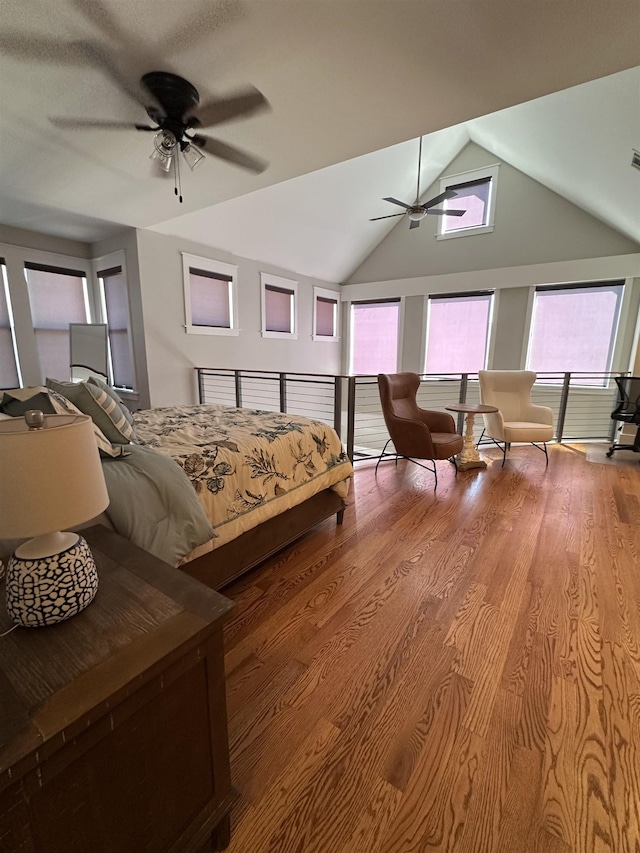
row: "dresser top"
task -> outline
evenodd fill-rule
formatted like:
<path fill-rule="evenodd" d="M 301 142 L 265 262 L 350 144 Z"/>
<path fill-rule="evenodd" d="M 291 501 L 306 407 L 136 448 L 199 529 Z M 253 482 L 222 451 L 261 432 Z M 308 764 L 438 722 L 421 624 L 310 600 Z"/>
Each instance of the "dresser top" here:
<path fill-rule="evenodd" d="M 0 791 L 10 780 L 6 772 L 47 744 L 52 748 L 70 738 L 126 695 L 132 683 L 138 685 L 164 667 L 171 656 L 203 641 L 215 629 L 221 626 L 234 603 L 103 527 L 96 526 L 82 532 L 92 549 L 99 575 L 99 587 L 94 601 L 81 613 L 64 622 L 46 627 L 32 628 L 19 627 L 0 640 Z M 0 634 L 12 626 L 2 599 L 0 603 Z"/>

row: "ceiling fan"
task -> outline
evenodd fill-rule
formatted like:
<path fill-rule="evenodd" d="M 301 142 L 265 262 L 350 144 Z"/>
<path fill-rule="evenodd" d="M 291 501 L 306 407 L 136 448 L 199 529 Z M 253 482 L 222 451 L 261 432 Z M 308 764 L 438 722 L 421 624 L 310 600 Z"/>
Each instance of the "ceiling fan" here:
<path fill-rule="evenodd" d="M 457 192 L 450 189 L 422 204 L 419 203 L 420 195 L 420 184 L 422 141 L 420 136 L 419 147 L 418 174 L 416 200 L 412 206 L 392 197 L 382 199 L 405 208 L 404 212 L 373 218 L 368 221 L 377 221 L 383 219 L 407 215 L 410 220 L 410 229 L 418 228 L 421 220 L 427 215 L 450 216 L 463 216 L 467 210 L 440 209 L 436 207 L 440 202 L 457 196 Z"/>
<path fill-rule="evenodd" d="M 162 172 L 168 173 L 173 167 L 175 178 L 175 191 L 181 202 L 178 153 L 181 153 L 188 166 L 193 170 L 204 158 L 203 151 L 256 173 L 262 172 L 266 167 L 266 163 L 236 147 L 199 132 L 200 128 L 208 128 L 239 117 L 245 117 L 269 106 L 267 100 L 259 90 L 251 86 L 228 98 L 212 100 L 200 106 L 199 92 L 190 82 L 175 74 L 162 71 L 153 71 L 143 75 L 140 81 L 142 92 L 142 102 L 152 125 L 127 122 L 66 118 L 50 118 L 51 124 L 64 129 L 132 129 L 154 133 L 154 147 L 150 156 Z"/>

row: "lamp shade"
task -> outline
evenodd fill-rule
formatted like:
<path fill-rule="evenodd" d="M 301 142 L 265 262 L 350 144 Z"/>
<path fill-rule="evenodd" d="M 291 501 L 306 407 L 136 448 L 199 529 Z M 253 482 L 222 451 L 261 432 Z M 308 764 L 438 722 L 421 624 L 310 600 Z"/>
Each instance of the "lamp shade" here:
<path fill-rule="evenodd" d="M 30 429 L 23 418 L 13 418 L 0 421 L 0 538 L 13 539 L 35 537 L 76 526 L 97 516 L 108 506 L 109 500 L 91 419 L 84 415 L 45 415 L 42 429 Z"/>

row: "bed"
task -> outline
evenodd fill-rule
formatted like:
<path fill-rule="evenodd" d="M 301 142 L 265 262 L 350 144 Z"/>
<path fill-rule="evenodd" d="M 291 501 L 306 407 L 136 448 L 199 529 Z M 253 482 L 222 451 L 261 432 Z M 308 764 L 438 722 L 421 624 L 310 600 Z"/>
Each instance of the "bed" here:
<path fill-rule="evenodd" d="M 322 422 L 295 415 L 211 405 L 151 409 L 134 414 L 137 442 L 127 446 L 127 457 L 102 461 L 111 501 L 107 514 L 111 525 L 129 539 L 214 588 L 221 588 L 334 513 L 341 524 L 353 469 L 334 430 Z"/>

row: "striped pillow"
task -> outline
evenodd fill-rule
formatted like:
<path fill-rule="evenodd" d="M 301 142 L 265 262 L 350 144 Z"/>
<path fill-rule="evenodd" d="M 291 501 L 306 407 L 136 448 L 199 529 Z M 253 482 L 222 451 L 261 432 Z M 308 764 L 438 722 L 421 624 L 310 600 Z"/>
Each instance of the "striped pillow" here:
<path fill-rule="evenodd" d="M 55 391 L 68 399 L 84 414 L 89 415 L 112 444 L 125 444 L 130 442 L 134 436 L 133 426 L 128 421 L 123 411 L 123 407 L 100 388 L 87 382 L 76 383 L 59 381 L 47 378 L 46 383 L 47 387 Z"/>
<path fill-rule="evenodd" d="M 115 446 L 111 444 L 96 424 L 93 422 L 94 433 L 99 451 L 101 456 L 113 458 L 117 458 L 130 455 L 126 450 L 125 446 L 121 444 Z M 48 396 L 54 409 L 57 414 L 85 414 L 80 409 L 64 396 L 51 389 L 48 389 Z"/>
<path fill-rule="evenodd" d="M 120 406 L 125 417 L 133 430 L 133 434 L 130 440 L 133 442 L 137 442 L 137 437 L 135 434 L 135 428 L 133 416 L 129 409 L 115 390 L 109 385 L 98 377 L 90 377 L 87 381 L 89 385 L 95 386 L 99 388 L 108 395 Z"/>

